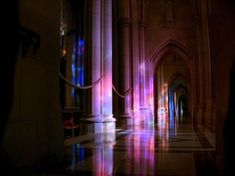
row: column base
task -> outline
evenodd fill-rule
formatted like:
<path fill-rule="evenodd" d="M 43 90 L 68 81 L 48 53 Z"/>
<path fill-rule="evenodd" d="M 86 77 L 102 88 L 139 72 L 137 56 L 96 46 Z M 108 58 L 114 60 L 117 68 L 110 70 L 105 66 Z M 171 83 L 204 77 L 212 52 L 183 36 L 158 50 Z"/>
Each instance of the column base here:
<path fill-rule="evenodd" d="M 113 132 L 109 133 L 103 133 L 103 142 L 105 142 L 105 144 L 109 145 L 112 144 L 110 145 L 115 144 L 116 138 L 116 131 L 115 133 Z"/>
<path fill-rule="evenodd" d="M 111 145 L 111 146 L 115 144 L 116 142 L 116 133 L 96 133 L 92 135 L 94 136 L 94 141 L 93 141 L 95 145 L 101 145 L 99 144 L 107 146 Z"/>
<path fill-rule="evenodd" d="M 106 117 L 103 118 L 104 122 L 103 120 L 103 133 L 115 133 L 116 131 L 116 119 L 111 116 L 113 115 Z"/>
<path fill-rule="evenodd" d="M 95 133 L 102 133 L 103 131 L 103 121 L 101 117 L 101 115 L 97 114 L 90 114 L 85 117 L 81 119 L 80 120 L 80 134 Z"/>
<path fill-rule="evenodd" d="M 133 125 L 133 119 L 131 115 L 131 114 L 126 113 L 126 114 L 119 115 L 118 118 L 120 122 L 120 124 L 122 128 L 126 128 Z"/>
<path fill-rule="evenodd" d="M 103 118 L 99 115 L 90 115 L 91 118 L 84 118 L 80 120 L 81 124 L 80 122 L 81 130 L 81 134 L 92 133 L 96 133 L 94 134 L 101 133 L 115 133 L 116 131 L 116 119 L 111 116 L 109 117 L 103 117 Z"/>

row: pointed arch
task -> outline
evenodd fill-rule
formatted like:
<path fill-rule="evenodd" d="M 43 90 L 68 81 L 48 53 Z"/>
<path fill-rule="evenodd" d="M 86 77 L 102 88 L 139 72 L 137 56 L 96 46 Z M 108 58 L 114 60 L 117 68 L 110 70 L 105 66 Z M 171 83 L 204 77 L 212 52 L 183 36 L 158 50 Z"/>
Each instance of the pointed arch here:
<path fill-rule="evenodd" d="M 186 61 L 189 69 L 190 67 L 190 61 L 191 55 L 188 51 L 186 47 L 180 43 L 174 40 L 170 39 L 166 41 L 159 45 L 159 47 L 156 47 L 155 51 L 153 53 L 150 58 L 150 62 L 152 63 L 154 69 L 156 67 L 163 57 L 169 53 L 173 53 L 179 56 Z"/>
<path fill-rule="evenodd" d="M 149 59 L 151 73 L 153 77 L 153 85 L 155 85 L 157 81 L 156 71 L 157 71 L 161 61 L 169 54 L 173 54 L 179 57 L 183 60 L 184 60 L 186 64 L 189 71 L 189 75 L 187 78 L 183 75 L 181 73 L 177 73 L 172 76 L 173 77 L 169 79 L 168 84 L 169 85 L 173 82 L 178 78 L 182 78 L 180 85 L 181 83 L 185 82 L 190 83 L 192 79 L 191 80 L 192 73 L 191 75 L 192 67 L 191 61 L 192 56 L 186 47 L 179 42 L 172 39 L 169 39 L 159 45 L 158 45 Z M 157 112 L 158 107 L 158 95 L 157 86 L 156 86 L 153 91 L 154 91 L 154 97 L 157 97 L 157 98 L 154 99 L 154 114 L 157 115 L 158 111 Z M 187 84 L 187 86 L 189 97 L 191 97 L 190 92 L 191 94 L 191 88 L 190 84 Z M 171 107 L 170 104 L 169 107 Z"/>
<path fill-rule="evenodd" d="M 184 95 L 186 98 L 188 106 L 188 111 L 191 107 L 191 97 L 190 84 L 190 80 L 188 80 L 185 76 L 180 73 L 175 73 L 168 81 L 169 89 L 168 89 L 169 107 L 169 111 L 170 117 L 173 117 L 175 115 L 175 111 L 176 103 L 174 97 L 174 93 L 178 91 L 176 90 L 180 90 L 184 92 L 182 95 Z M 189 117 L 191 117 L 191 115 L 189 112 Z"/>
<path fill-rule="evenodd" d="M 182 74 L 180 73 L 174 73 L 176 74 L 172 75 L 173 76 L 169 78 L 168 82 L 169 88 L 176 80 L 180 80 L 179 84 L 181 84 L 185 86 L 189 87 L 190 83 L 190 80 L 187 80 L 189 79 Z"/>

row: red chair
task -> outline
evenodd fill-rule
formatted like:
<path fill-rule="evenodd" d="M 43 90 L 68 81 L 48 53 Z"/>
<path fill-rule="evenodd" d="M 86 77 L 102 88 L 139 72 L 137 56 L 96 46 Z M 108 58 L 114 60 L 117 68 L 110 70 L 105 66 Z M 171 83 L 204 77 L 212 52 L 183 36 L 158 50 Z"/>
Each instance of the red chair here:
<path fill-rule="evenodd" d="M 75 123 L 74 119 L 74 115 L 71 111 L 70 113 L 64 113 L 63 116 L 63 124 L 65 132 L 65 135 L 67 131 L 71 131 L 71 134 L 70 132 L 72 139 L 75 135 L 75 130 L 78 130 L 79 126 L 79 125 Z"/>

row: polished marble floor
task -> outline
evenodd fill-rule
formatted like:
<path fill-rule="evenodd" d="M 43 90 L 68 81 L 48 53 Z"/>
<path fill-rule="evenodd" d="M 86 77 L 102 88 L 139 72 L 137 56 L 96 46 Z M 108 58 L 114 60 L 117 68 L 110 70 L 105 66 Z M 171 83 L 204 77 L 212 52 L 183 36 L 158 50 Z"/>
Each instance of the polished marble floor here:
<path fill-rule="evenodd" d="M 160 128 L 149 125 L 144 127 L 137 127 L 127 130 L 120 129 L 114 134 L 93 135 L 91 134 L 65 140 L 66 152 L 66 161 L 65 167 L 53 172 L 51 170 L 50 175 L 62 175 L 85 176 L 89 175 L 100 176 L 123 175 L 134 175 L 142 176 L 146 175 L 169 176 L 212 176 L 217 175 L 214 163 L 215 147 L 214 134 L 211 132 L 199 127 L 195 129 L 191 124 L 181 124 L 171 128 Z"/>

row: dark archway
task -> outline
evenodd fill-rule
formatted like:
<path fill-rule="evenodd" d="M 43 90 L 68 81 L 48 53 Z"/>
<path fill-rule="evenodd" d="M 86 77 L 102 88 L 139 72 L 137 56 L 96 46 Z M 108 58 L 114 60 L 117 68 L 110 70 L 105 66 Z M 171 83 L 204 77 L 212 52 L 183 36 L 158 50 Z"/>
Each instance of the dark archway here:
<path fill-rule="evenodd" d="M 170 104 L 168 100 L 168 96 L 172 96 L 172 92 L 170 95 L 168 90 L 171 86 L 171 92 L 176 89 L 179 85 L 183 85 L 186 89 L 188 93 L 187 92 L 187 97 L 190 97 L 189 93 L 191 93 L 189 83 L 191 79 L 191 66 L 190 62 L 191 62 L 189 53 L 188 53 L 186 48 L 182 45 L 176 41 L 172 40 L 168 40 L 168 41 L 164 43 L 157 48 L 154 53 L 150 59 L 150 63 L 152 63 L 153 67 L 152 73 L 154 78 L 154 108 L 155 122 L 159 121 L 158 120 L 158 116 L 162 114 L 161 111 L 163 110 L 159 110 L 159 108 L 165 110 L 164 116 L 166 114 L 168 118 L 173 113 L 168 110 L 175 104 Z M 170 56 L 168 55 L 172 55 L 174 56 L 176 60 L 180 60 L 185 63 L 184 66 L 185 70 L 188 70 L 181 74 L 181 70 L 175 70 L 174 73 L 171 73 L 171 76 L 163 81 L 158 80 L 160 72 L 158 70 L 160 66 L 166 57 Z M 159 96 L 159 92 L 162 91 L 160 87 L 160 85 L 166 88 L 166 97 L 167 95 L 165 102 L 163 103 L 165 107 L 163 108 L 160 107 L 159 102 L 161 102 L 161 97 Z M 173 82 L 173 81 L 179 79 L 177 84 L 176 82 L 172 88 Z"/>
<path fill-rule="evenodd" d="M 191 116 L 189 112 L 191 106 L 190 99 L 190 85 L 188 82 L 188 81 L 182 74 L 178 73 L 174 75 L 173 76 L 169 82 L 168 94 L 169 106 L 169 115 L 170 121 L 174 121 L 177 120 L 181 122 L 183 117 L 185 121 L 189 119 L 190 119 Z"/>

